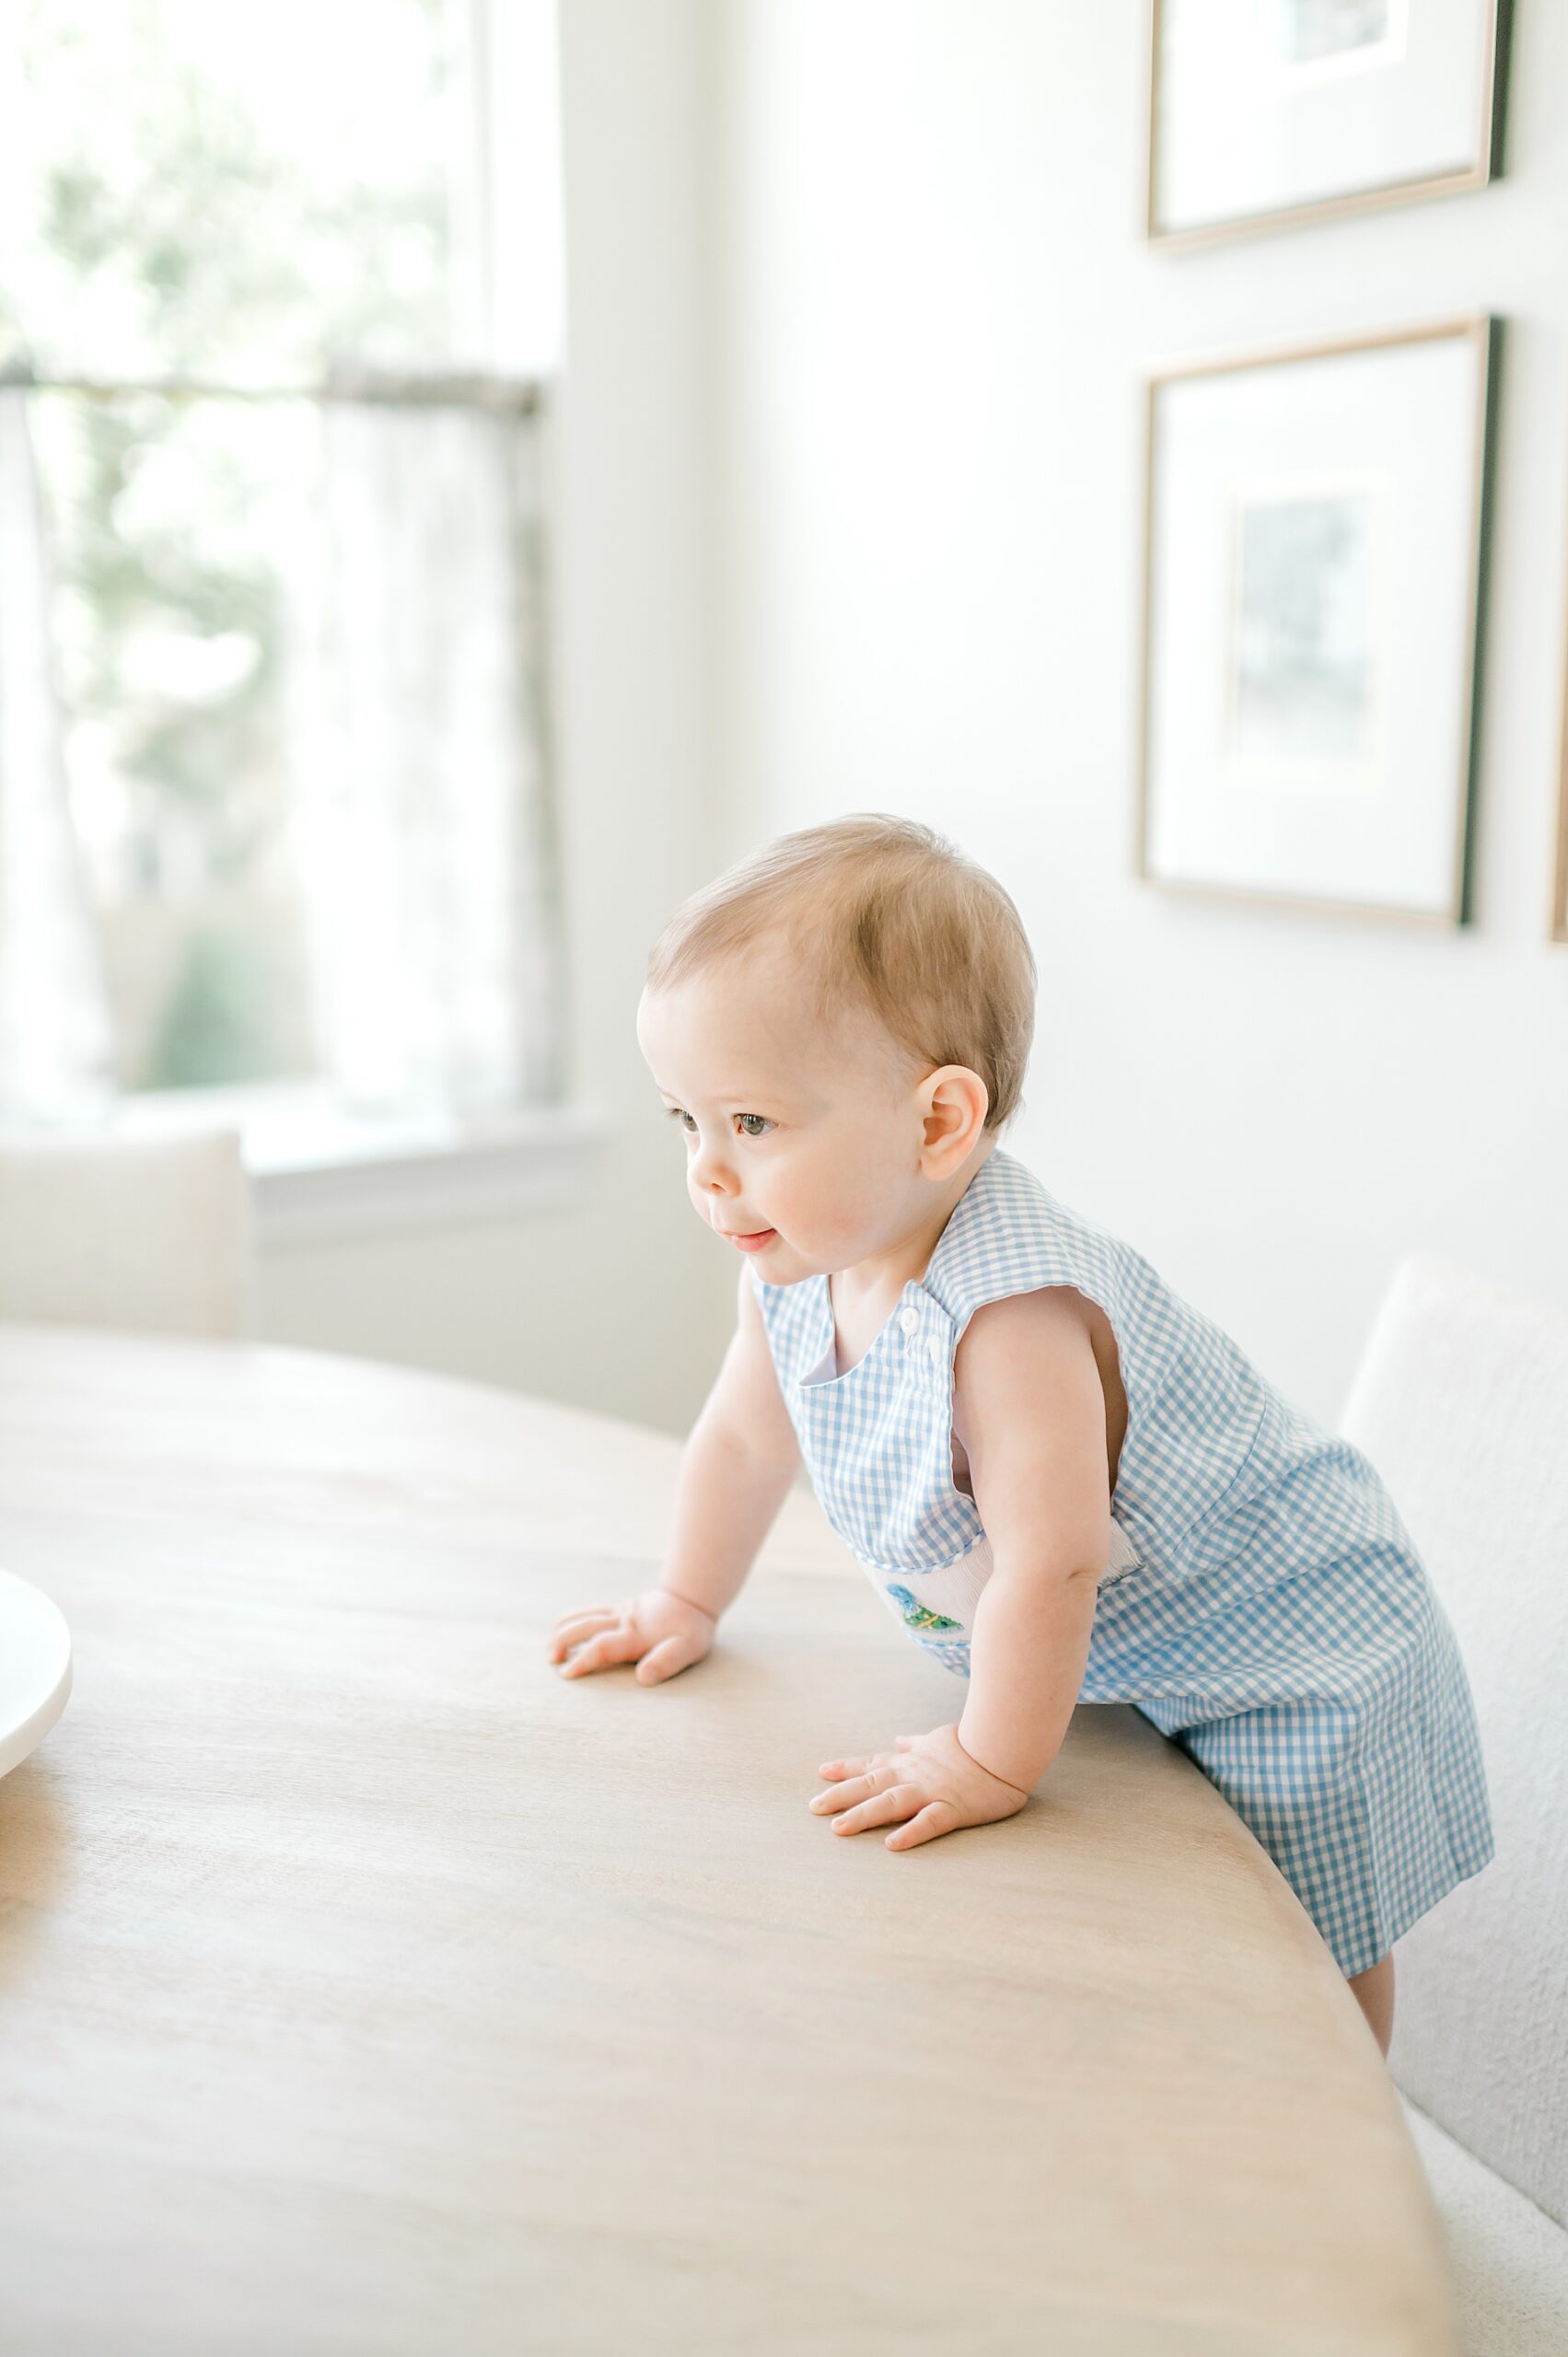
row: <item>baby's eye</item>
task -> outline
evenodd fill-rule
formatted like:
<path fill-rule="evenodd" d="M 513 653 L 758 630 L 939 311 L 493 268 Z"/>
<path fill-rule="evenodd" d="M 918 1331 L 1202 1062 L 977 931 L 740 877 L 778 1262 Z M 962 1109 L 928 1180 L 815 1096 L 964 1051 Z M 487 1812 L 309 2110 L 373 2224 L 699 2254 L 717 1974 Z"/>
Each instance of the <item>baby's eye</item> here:
<path fill-rule="evenodd" d="M 733 1118 L 742 1123 L 762 1123 L 762 1129 L 743 1129 L 743 1134 L 751 1139 L 757 1139 L 774 1124 L 768 1118 L 752 1114 L 738 1114 Z M 668 1117 L 678 1120 L 683 1125 L 691 1118 L 685 1109 L 672 1106 L 666 1109 Z M 684 1131 L 686 1135 L 691 1134 L 691 1131 Z"/>

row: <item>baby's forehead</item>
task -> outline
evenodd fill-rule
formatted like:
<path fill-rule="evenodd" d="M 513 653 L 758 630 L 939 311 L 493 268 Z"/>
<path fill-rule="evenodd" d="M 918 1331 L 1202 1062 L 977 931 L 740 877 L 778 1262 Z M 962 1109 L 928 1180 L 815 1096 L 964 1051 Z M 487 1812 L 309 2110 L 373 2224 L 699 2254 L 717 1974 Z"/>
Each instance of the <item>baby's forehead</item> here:
<path fill-rule="evenodd" d="M 638 1027 L 656 1080 L 669 1091 L 705 1089 L 715 1100 L 740 1099 L 768 1092 L 804 1106 L 821 1107 L 864 1088 L 872 1064 L 883 1062 L 877 1041 L 868 1036 L 865 1020 L 830 1019 L 785 985 L 767 988 L 760 976 L 741 982 L 733 975 L 727 984 L 714 977 L 704 989 L 685 993 L 679 1008 L 661 1006 L 650 993 Z M 666 1061 L 679 1064 L 679 1072 L 664 1070 Z"/>

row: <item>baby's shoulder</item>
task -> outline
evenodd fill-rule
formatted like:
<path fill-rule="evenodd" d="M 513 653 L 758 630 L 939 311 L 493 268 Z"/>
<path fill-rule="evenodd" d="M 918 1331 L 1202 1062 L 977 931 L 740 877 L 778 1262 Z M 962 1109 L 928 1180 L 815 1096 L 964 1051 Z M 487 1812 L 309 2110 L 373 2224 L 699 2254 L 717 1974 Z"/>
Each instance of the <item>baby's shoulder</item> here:
<path fill-rule="evenodd" d="M 1086 1364 L 1083 1345 L 1086 1336 L 1103 1383 L 1107 1361 L 1114 1371 L 1118 1355 L 1111 1321 L 1098 1304 L 1072 1285 L 1054 1283 L 1002 1296 L 976 1306 L 958 1341 L 954 1358 L 954 1399 L 963 1395 L 978 1406 L 1012 1399 L 1040 1399 Z"/>
<path fill-rule="evenodd" d="M 1048 1283 L 982 1301 L 970 1310 L 955 1352 L 955 1367 L 1017 1355 L 1033 1356 L 1071 1347 L 1074 1333 L 1090 1328 L 1095 1316 L 1109 1324 L 1096 1304 L 1074 1286 L 1063 1283 Z"/>
<path fill-rule="evenodd" d="M 1055 1421 L 1097 1386 L 1103 1406 L 1109 1461 L 1113 1487 L 1128 1422 L 1128 1403 L 1112 1323 L 1099 1305 L 1070 1284 L 1052 1284 L 990 1300 L 974 1310 L 954 1353 L 952 1427 L 967 1451 L 978 1428 L 1016 1414 L 1025 1401 L 1032 1412 Z"/>

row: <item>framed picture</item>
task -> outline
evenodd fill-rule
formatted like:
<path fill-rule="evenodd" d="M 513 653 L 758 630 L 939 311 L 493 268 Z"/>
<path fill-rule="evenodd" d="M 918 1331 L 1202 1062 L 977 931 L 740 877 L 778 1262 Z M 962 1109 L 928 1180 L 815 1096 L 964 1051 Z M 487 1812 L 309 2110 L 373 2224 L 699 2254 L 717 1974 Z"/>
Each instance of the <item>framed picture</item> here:
<path fill-rule="evenodd" d="M 1136 874 L 1162 886 L 1446 924 L 1467 922 L 1488 486 L 1500 322 L 1481 315 L 1385 334 L 1168 366 L 1147 378 L 1144 637 Z"/>
<path fill-rule="evenodd" d="M 1151 0 L 1147 233 L 1154 243 L 1185 244 L 1422 196 L 1481 188 L 1501 168 L 1510 0 Z"/>

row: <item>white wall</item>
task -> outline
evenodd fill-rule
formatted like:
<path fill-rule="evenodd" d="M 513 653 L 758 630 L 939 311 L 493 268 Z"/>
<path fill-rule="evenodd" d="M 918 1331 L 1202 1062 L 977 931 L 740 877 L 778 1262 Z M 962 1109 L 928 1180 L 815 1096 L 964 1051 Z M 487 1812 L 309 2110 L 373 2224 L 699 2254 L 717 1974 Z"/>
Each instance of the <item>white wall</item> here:
<path fill-rule="evenodd" d="M 704 602 L 713 374 L 706 337 L 711 280 L 702 262 L 709 93 L 701 0 L 563 0 L 562 67 L 567 241 L 568 374 L 560 405 L 556 475 L 555 723 L 570 967 L 571 1068 L 578 1090 L 614 1109 L 619 1124 L 596 1186 L 568 1213 L 268 1249 L 260 1272 L 257 1329 L 266 1339 L 433 1366 L 685 1431 L 711 1383 L 733 1307 L 734 1271 L 688 1205 L 682 1159 L 636 1047 L 633 1019 L 649 944 L 672 907 L 714 868 Z"/>
<path fill-rule="evenodd" d="M 1026 1109 L 1007 1141 L 1059 1196 L 1134 1242 L 1184 1295 L 1220 1319 L 1288 1395 L 1331 1422 L 1379 1295 L 1403 1250 L 1431 1249 L 1568 1305 L 1568 951 L 1546 941 L 1563 664 L 1568 377 L 1568 8 L 1518 11 L 1506 180 L 1487 191 L 1179 255 L 1154 255 L 1139 241 L 1146 36 L 1143 6 L 1061 0 L 727 0 L 716 17 L 724 139 L 723 542 L 714 663 L 728 810 L 724 858 L 779 830 L 862 807 L 909 812 L 948 830 L 1014 892 L 1035 946 L 1043 987 Z M 1179 900 L 1132 878 L 1143 363 L 1449 315 L 1476 308 L 1507 315 L 1473 925 L 1432 934 L 1363 918 Z"/>
<path fill-rule="evenodd" d="M 1027 1105 L 1008 1141 L 1062 1197 L 1132 1240 L 1300 1402 L 1332 1419 L 1376 1302 L 1400 1251 L 1429 1248 L 1568 1303 L 1568 952 L 1546 942 L 1568 565 L 1568 10 L 1518 11 L 1506 179 L 1490 191 L 1179 256 L 1153 256 L 1138 238 L 1145 73 L 1144 8 L 1046 0 L 563 0 L 570 353 L 558 450 L 556 694 L 575 1080 L 621 1120 L 597 1188 L 568 1213 L 269 1251 L 261 1277 L 261 1329 L 271 1338 L 447 1368 L 685 1431 L 709 1384 L 731 1315 L 734 1276 L 693 1219 L 632 1031 L 646 947 L 673 904 L 726 858 L 779 830 L 855 808 L 904 809 L 947 829 L 1008 883 L 1034 938 L 1043 985 Z M 1473 925 L 1430 935 L 1373 921 L 1169 899 L 1131 877 L 1141 470 L 1139 369 L 1146 360 L 1451 314 L 1479 307 L 1507 315 Z"/>

